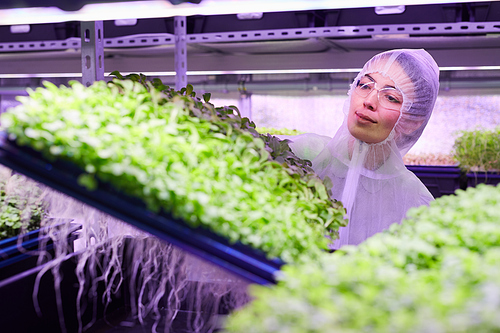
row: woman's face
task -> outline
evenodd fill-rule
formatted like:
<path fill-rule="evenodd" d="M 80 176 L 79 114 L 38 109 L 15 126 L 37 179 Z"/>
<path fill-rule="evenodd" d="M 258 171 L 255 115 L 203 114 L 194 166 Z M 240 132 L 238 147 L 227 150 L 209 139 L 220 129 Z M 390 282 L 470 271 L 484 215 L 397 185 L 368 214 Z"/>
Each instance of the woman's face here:
<path fill-rule="evenodd" d="M 403 99 L 402 95 L 399 91 L 395 89 L 395 84 L 391 79 L 376 72 L 367 74 L 361 78 L 352 92 L 347 124 L 351 135 L 358 139 L 367 143 L 378 143 L 386 139 L 395 125 L 399 117 Z"/>

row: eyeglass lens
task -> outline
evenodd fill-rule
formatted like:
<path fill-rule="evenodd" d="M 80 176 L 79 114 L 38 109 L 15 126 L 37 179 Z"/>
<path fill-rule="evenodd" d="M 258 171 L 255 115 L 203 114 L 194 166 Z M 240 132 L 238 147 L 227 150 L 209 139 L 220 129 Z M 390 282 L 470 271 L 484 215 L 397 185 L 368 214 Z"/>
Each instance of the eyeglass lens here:
<path fill-rule="evenodd" d="M 376 83 L 372 81 L 362 82 L 365 80 L 359 80 L 355 88 L 355 92 L 362 97 L 367 97 L 373 90 L 377 90 L 377 94 L 379 102 L 381 106 L 387 109 L 396 110 L 400 110 L 403 100 L 402 94 L 396 89 L 388 87 L 380 89 L 375 89 Z"/>

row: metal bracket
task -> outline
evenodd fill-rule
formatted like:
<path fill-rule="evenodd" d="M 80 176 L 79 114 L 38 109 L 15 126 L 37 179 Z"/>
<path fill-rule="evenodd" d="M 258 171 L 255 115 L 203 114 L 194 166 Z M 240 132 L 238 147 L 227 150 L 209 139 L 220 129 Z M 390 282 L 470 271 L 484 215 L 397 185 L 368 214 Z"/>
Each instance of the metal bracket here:
<path fill-rule="evenodd" d="M 103 21 L 96 21 L 94 22 L 81 22 L 81 48 L 82 70 L 82 83 L 86 86 L 90 86 L 95 81 L 104 80 L 104 50 Z"/>

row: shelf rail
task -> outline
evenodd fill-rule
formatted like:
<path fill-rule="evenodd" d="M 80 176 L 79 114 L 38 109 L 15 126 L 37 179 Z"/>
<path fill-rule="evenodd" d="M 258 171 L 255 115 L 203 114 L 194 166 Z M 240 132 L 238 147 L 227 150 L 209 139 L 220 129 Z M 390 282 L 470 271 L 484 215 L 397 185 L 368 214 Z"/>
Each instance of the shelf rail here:
<path fill-rule="evenodd" d="M 337 26 L 333 27 L 278 29 L 207 33 L 186 34 L 186 44 L 213 43 L 257 41 L 288 40 L 314 38 L 352 38 L 361 37 L 399 35 L 407 37 L 416 36 L 436 36 L 477 35 L 500 34 L 500 22 L 474 22 L 410 24 L 367 25 L 353 26 Z M 172 45 L 176 45 L 176 35 L 168 33 L 153 33 L 151 34 L 140 34 L 109 38 L 103 38 L 103 48 L 124 48 Z M 72 37 L 64 40 L 37 41 L 23 42 L 6 42 L 0 43 L 0 53 L 27 51 L 41 51 L 75 49 L 81 48 L 80 38 Z"/>

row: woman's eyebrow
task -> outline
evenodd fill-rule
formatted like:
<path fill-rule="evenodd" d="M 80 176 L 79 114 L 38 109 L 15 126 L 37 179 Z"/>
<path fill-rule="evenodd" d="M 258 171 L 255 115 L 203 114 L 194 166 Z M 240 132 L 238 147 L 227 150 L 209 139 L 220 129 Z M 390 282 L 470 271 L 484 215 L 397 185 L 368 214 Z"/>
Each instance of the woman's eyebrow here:
<path fill-rule="evenodd" d="M 365 74 L 365 77 L 369 78 L 372 82 L 376 82 L 369 74 Z"/>
<path fill-rule="evenodd" d="M 371 81 L 376 83 L 377 81 L 372 77 L 368 74 L 365 74 L 365 77 L 369 78 Z M 389 88 L 396 89 L 395 86 L 387 85 L 385 85 L 384 88 Z"/>

